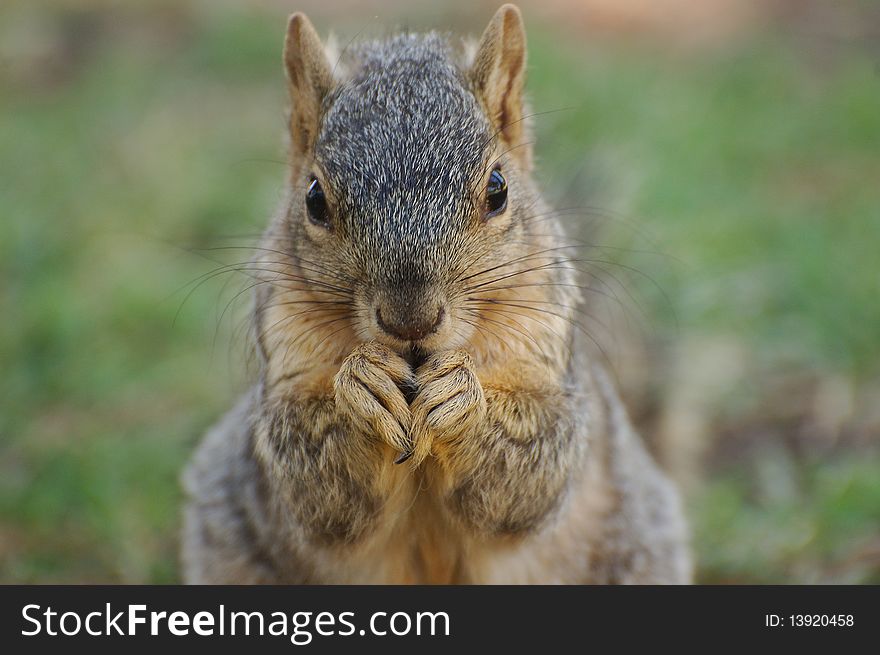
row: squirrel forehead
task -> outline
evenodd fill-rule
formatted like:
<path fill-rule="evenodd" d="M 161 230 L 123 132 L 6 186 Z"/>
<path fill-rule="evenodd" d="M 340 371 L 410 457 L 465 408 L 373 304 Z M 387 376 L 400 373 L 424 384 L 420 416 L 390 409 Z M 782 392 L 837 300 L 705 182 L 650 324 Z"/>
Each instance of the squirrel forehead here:
<path fill-rule="evenodd" d="M 489 124 L 446 42 L 436 35 L 403 35 L 387 41 L 365 44 L 352 54 L 355 64 L 350 78 L 342 82 L 329 99 L 316 146 L 316 157 L 329 178 L 344 188 L 342 192 L 355 202 L 368 197 L 374 201 L 404 196 L 411 202 L 430 201 L 426 194 L 430 189 L 443 190 L 446 203 L 454 201 L 454 195 L 465 197 L 485 168 L 491 147 L 492 135 Z"/>

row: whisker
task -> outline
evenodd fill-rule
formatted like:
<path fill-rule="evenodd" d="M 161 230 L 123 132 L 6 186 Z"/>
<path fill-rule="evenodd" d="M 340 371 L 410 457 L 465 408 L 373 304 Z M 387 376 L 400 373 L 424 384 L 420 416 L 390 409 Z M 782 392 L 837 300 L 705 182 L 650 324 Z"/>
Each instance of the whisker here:
<path fill-rule="evenodd" d="M 497 307 L 492 307 L 489 311 L 498 313 L 509 317 L 513 316 L 517 316 L 531 320 L 546 328 L 549 332 L 559 339 L 563 347 L 571 357 L 571 351 L 566 339 L 549 325 L 536 317 L 526 313 L 505 309 L 500 309 Z M 511 320 L 524 329 L 527 329 L 520 322 L 510 317 Z M 485 318 L 485 312 L 481 315 Z M 544 355 L 546 360 L 546 353 Z"/>
<path fill-rule="evenodd" d="M 486 304 L 520 308 L 525 310 L 546 313 L 565 320 L 575 327 L 581 327 L 579 323 L 569 316 L 551 310 L 519 304 L 524 302 L 533 303 L 548 304 L 561 307 L 582 316 L 586 319 L 593 321 L 610 334 L 612 333 L 609 327 L 593 315 L 589 314 L 578 307 L 573 307 L 567 304 L 549 301 L 529 300 L 525 299 L 512 303 L 505 300 L 491 299 L 467 298 L 466 301 L 478 304 Z"/>
<path fill-rule="evenodd" d="M 548 310 L 538 310 L 558 317 L 564 320 L 572 326 L 577 329 L 592 342 L 599 351 L 604 361 L 609 368 L 613 368 L 613 364 L 608 354 L 601 344 L 584 326 L 570 318 Z M 561 341 L 568 352 L 570 357 L 573 355 L 569 344 L 557 333 L 541 321 L 538 321 L 546 327 Z M 507 313 L 512 313 L 537 320 L 535 317 L 511 310 Z M 519 305 L 512 305 L 499 300 L 498 304 L 510 307 L 522 307 Z M 592 318 L 602 327 L 610 331 L 605 325 L 593 317 Z M 535 308 L 524 307 L 522 308 L 535 312 Z M 492 311 L 502 311 L 493 308 Z"/>
<path fill-rule="evenodd" d="M 488 317 L 480 313 L 470 309 L 464 309 L 469 312 L 476 318 L 496 324 L 507 330 L 512 330 L 527 338 L 537 347 L 545 361 L 550 361 L 539 342 L 529 333 L 507 324 Z"/>
<path fill-rule="evenodd" d="M 288 345 L 282 358 L 281 362 L 286 363 L 291 348 L 304 338 L 316 330 L 343 321 L 349 321 L 351 317 L 347 314 L 329 321 L 323 322 L 317 325 L 309 327 L 305 330 L 290 343 Z M 320 343 L 322 343 L 332 336 L 345 329 L 350 326 L 346 325 L 325 336 Z"/>

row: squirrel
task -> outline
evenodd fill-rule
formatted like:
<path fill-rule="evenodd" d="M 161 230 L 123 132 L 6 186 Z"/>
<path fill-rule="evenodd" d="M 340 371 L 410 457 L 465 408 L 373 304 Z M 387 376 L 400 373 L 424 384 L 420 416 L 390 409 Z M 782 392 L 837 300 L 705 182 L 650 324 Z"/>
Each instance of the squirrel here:
<path fill-rule="evenodd" d="M 584 301 L 576 267 L 564 254 L 565 231 L 535 185 L 524 90 L 526 39 L 520 10 L 509 3 L 498 10 L 478 42 L 469 46 L 437 33 L 397 35 L 331 53 L 302 12 L 289 18 L 283 56 L 292 108 L 289 117 L 289 182 L 281 208 L 263 236 L 249 269 L 256 279 L 253 324 L 260 367 L 258 382 L 204 439 L 184 473 L 182 573 L 188 583 L 520 584 L 689 583 L 692 574 L 686 523 L 678 491 L 654 463 L 631 424 L 611 378 L 595 358 L 575 319 Z"/>

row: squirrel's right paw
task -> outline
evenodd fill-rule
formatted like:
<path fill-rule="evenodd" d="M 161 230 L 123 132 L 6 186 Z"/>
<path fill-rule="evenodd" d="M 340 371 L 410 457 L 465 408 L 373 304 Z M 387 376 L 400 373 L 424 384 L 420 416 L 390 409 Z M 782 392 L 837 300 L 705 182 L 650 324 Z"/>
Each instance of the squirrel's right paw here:
<path fill-rule="evenodd" d="M 412 446 L 409 436 L 411 417 L 409 406 L 401 388 L 413 385 L 411 368 L 401 357 L 386 347 L 374 342 L 369 342 L 360 345 L 346 358 L 334 379 L 334 386 L 337 409 L 348 417 L 356 428 L 366 433 L 375 435 L 402 453 L 410 452 Z"/>

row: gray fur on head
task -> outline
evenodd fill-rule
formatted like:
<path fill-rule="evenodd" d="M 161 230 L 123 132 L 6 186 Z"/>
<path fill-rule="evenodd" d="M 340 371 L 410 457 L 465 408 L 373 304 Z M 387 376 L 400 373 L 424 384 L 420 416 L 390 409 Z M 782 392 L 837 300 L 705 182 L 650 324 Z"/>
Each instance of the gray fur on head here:
<path fill-rule="evenodd" d="M 324 174 L 337 209 L 338 227 L 347 240 L 364 245 L 357 252 L 364 271 L 375 283 L 400 288 L 434 276 L 437 269 L 449 267 L 449 253 L 461 250 L 455 246 L 480 199 L 482 175 L 490 155 L 491 129 L 456 62 L 448 42 L 437 34 L 404 34 L 385 41 L 365 44 L 353 50 L 350 58 L 359 66 L 330 96 L 317 141 L 314 159 Z"/>

